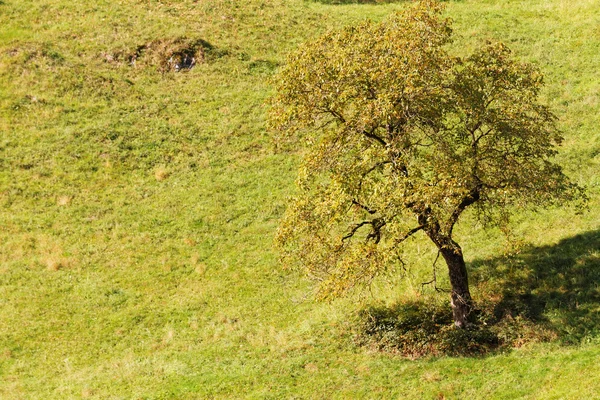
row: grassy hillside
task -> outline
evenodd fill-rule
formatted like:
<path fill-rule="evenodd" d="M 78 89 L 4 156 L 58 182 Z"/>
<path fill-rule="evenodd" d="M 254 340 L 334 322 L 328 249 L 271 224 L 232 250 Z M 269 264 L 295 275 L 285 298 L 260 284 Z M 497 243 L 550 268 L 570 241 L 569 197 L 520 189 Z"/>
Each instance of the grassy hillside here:
<path fill-rule="evenodd" d="M 460 233 L 473 278 L 475 300 L 491 292 L 520 286 L 548 306 L 539 313 L 554 329 L 556 340 L 478 358 L 438 358 L 413 361 L 355 345 L 349 323 L 361 305 L 353 298 L 326 304 L 312 302 L 310 284 L 296 274 L 282 269 L 272 248 L 273 234 L 293 187 L 299 151 L 276 151 L 265 125 L 265 102 L 272 90 L 269 79 L 295 46 L 329 28 L 368 18 L 380 19 L 406 3 L 363 4 L 300 0 L 181 0 L 163 1 L 3 0 L 0 9 L 0 399 L 95 398 L 100 399 L 291 398 L 593 398 L 599 392 L 600 358 L 600 173 L 600 1 L 448 1 L 448 13 L 455 21 L 457 52 L 490 38 L 506 41 L 519 58 L 535 63 L 546 73 L 545 99 L 557 112 L 566 140 L 559 157 L 569 175 L 589 188 L 590 211 L 582 214 L 568 208 L 516 215 L 511 242 L 498 232 L 463 223 Z M 363 303 L 387 304 L 421 295 L 421 282 L 428 280 L 435 251 L 417 239 L 406 254 L 413 263 L 411 274 L 379 283 Z M 202 54 L 190 70 L 175 72 L 178 57 L 191 49 Z"/>

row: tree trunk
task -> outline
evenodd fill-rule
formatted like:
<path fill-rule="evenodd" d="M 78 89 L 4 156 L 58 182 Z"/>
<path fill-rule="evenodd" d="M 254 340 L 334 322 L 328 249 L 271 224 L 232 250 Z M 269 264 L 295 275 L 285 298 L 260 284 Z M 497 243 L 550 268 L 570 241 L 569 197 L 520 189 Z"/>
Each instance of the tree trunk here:
<path fill-rule="evenodd" d="M 448 268 L 451 286 L 451 302 L 453 313 L 454 322 L 457 327 L 462 328 L 466 328 L 469 316 L 472 310 L 472 300 L 469 289 L 468 276 L 461 248 L 456 242 L 450 240 L 452 246 L 443 246 L 439 248 L 442 255 L 446 262 Z"/>
<path fill-rule="evenodd" d="M 469 317 L 473 308 L 473 304 L 469 289 L 468 276 L 461 247 L 453 240 L 450 235 L 443 234 L 437 221 L 430 222 L 427 214 L 422 214 L 418 216 L 420 225 L 428 224 L 425 231 L 429 238 L 433 241 L 442 255 L 448 267 L 449 275 L 451 286 L 451 304 L 453 312 L 453 317 L 455 325 L 460 328 L 466 328 L 469 321 Z"/>

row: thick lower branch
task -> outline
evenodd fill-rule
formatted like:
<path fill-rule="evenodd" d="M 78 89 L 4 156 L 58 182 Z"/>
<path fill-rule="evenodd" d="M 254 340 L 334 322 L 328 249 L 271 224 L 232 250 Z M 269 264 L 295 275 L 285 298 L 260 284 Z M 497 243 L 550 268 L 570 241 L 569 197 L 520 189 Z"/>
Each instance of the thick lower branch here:
<path fill-rule="evenodd" d="M 479 200 L 480 196 L 481 184 L 479 184 L 471 190 L 467 196 L 465 196 L 455 209 L 451 215 L 448 221 L 448 236 L 452 235 L 453 228 L 463 211 L 469 206 L 473 204 Z"/>

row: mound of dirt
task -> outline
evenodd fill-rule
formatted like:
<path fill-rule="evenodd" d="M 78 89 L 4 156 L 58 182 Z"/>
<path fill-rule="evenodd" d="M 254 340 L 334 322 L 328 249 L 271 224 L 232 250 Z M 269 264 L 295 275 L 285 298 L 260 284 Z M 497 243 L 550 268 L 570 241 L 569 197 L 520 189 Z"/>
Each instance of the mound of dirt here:
<path fill-rule="evenodd" d="M 107 62 L 112 63 L 126 63 L 132 66 L 141 65 L 149 65 L 157 67 L 162 72 L 180 72 L 192 69 L 195 65 L 209 62 L 226 54 L 226 51 L 216 49 L 213 45 L 202 39 L 194 39 L 182 37 L 170 38 L 157 39 L 135 47 L 134 49 L 124 50 L 116 50 L 112 52 L 102 54 L 103 59 Z"/>

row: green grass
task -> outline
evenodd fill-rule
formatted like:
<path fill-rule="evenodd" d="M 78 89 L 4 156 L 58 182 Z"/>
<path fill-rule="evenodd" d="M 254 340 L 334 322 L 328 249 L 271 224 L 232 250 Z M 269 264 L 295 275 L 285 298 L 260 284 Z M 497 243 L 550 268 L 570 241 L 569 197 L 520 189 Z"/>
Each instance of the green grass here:
<path fill-rule="evenodd" d="M 548 304 L 538 315 L 559 329 L 557 342 L 529 344 L 519 349 L 478 358 L 433 358 L 414 361 L 356 346 L 347 323 L 362 304 L 351 298 L 324 305 L 311 300 L 311 283 L 279 266 L 272 244 L 274 232 L 294 183 L 298 152 L 277 152 L 265 125 L 265 101 L 272 92 L 269 79 L 290 50 L 324 30 L 369 17 L 379 20 L 405 3 L 345 4 L 298 0 L 134 1 L 6 0 L 0 3 L 0 316 L 0 397 L 5 399 L 126 398 L 168 399 L 173 398 L 594 398 L 600 390 L 598 301 L 600 168 L 600 1 L 459 1 L 446 3 L 458 36 L 456 49 L 467 49 L 488 38 L 504 39 L 520 58 L 538 64 L 546 74 L 547 87 L 544 96 L 557 112 L 566 140 L 559 157 L 571 177 L 589 187 L 590 211 L 581 215 L 568 208 L 516 215 L 514 222 L 515 247 L 510 248 L 501 234 L 464 223 L 459 232 L 473 278 L 475 298 L 513 287 Z M 132 66 L 116 57 L 148 43 L 183 38 L 208 41 L 218 54 L 185 73 L 163 72 L 147 56 Z M 420 283 L 428 279 L 435 252 L 418 238 L 406 252 L 414 267 L 407 277 L 391 277 L 392 286 L 380 281 L 364 303 L 390 304 L 420 294 Z"/>

